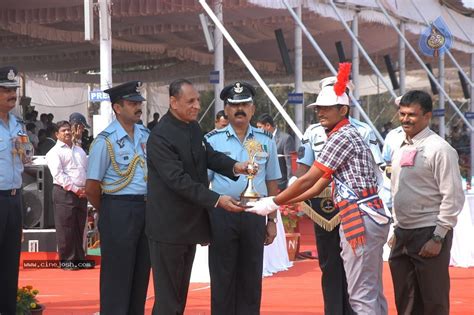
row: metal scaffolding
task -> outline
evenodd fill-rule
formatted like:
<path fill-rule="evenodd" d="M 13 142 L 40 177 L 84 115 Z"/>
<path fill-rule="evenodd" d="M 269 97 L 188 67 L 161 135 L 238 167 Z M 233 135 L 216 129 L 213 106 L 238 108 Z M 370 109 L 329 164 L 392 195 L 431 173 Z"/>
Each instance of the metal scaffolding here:
<path fill-rule="evenodd" d="M 291 7 L 286 0 L 281 0 L 293 18 L 298 24 L 309 41 L 313 47 L 318 53 L 323 60 L 326 65 L 333 74 L 333 75 L 337 75 L 337 72 L 329 60 L 316 41 L 309 32 L 305 26 Z M 354 96 L 350 91 L 349 96 L 353 102 L 363 118 L 369 125 L 373 130 L 377 137 L 379 141 L 383 144 L 384 140 L 370 119 L 361 106 L 358 100 Z"/>
<path fill-rule="evenodd" d="M 449 96 L 445 90 L 440 84 L 433 74 L 429 70 L 410 43 L 408 41 L 403 35 L 398 28 L 386 10 L 380 2 L 380 0 L 375 0 L 375 2 L 381 10 L 384 15 L 393 29 L 397 32 L 400 37 L 405 43 L 405 44 L 422 67 L 440 91 L 444 96 L 450 105 L 456 113 L 474 133 L 474 128 L 470 122 L 466 118 L 453 101 Z"/>

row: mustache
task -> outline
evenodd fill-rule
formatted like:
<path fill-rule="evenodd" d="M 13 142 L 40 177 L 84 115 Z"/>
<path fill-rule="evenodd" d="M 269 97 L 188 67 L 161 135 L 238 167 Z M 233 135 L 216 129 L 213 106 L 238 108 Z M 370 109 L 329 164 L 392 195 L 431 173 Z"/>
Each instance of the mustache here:
<path fill-rule="evenodd" d="M 241 115 L 245 117 L 247 116 L 245 112 L 243 111 L 237 111 L 234 115 L 234 117 L 238 117 L 237 116 Z"/>
<path fill-rule="evenodd" d="M 404 126 L 410 126 L 415 125 L 413 123 L 409 122 L 405 122 L 401 124 Z"/>

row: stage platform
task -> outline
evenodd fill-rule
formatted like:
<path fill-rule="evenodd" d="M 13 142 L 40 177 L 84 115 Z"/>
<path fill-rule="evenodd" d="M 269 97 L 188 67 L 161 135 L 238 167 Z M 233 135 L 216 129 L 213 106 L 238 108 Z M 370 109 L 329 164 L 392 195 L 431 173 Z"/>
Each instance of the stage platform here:
<path fill-rule="evenodd" d="M 19 285 L 32 285 L 40 291 L 39 296 L 40 302 L 46 305 L 45 315 L 91 315 L 99 310 L 99 266 L 92 270 L 66 271 L 54 269 L 21 269 Z M 317 264 L 317 260 L 301 260 L 295 262 L 293 267 L 286 271 L 280 272 L 263 280 L 262 315 L 308 315 L 323 314 L 322 292 L 320 287 L 321 273 Z M 474 305 L 472 301 L 474 297 L 474 268 L 465 268 L 451 267 L 450 271 L 451 277 L 451 314 L 456 315 L 474 314 Z M 191 283 L 185 315 L 210 315 L 210 290 L 209 283 Z M 302 240 L 301 251 L 315 251 L 313 231 L 310 220 L 304 220 L 301 225 Z M 396 314 L 390 273 L 387 263 L 384 263 L 384 290 L 389 303 L 389 314 Z M 146 314 L 151 314 L 154 297 L 151 279 L 150 281 L 146 306 Z M 55 259 L 48 256 L 47 259 Z"/>

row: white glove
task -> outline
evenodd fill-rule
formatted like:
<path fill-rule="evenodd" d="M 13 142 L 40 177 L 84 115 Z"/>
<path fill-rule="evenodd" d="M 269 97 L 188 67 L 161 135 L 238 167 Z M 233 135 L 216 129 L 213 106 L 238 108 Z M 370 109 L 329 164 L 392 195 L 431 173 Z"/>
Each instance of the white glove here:
<path fill-rule="evenodd" d="M 245 210 L 246 212 L 250 212 L 263 216 L 265 216 L 277 210 L 280 207 L 273 201 L 274 197 L 270 197 L 266 197 L 259 200 L 255 202 L 248 202 L 247 205 L 252 207 Z"/>
<path fill-rule="evenodd" d="M 298 178 L 299 177 L 293 176 L 288 180 L 288 185 L 287 185 L 288 187 L 292 185 Z"/>

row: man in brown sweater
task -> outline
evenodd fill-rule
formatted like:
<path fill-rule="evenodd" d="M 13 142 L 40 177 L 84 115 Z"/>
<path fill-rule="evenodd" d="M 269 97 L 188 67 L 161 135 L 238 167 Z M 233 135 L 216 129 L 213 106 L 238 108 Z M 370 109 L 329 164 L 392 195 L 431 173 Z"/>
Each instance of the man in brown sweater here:
<path fill-rule="evenodd" d="M 393 197 L 393 208 L 395 224 L 394 237 L 389 261 L 394 287 L 397 310 L 399 314 L 449 314 L 449 292 L 450 282 L 448 269 L 453 232 L 457 217 L 463 206 L 464 198 L 461 182 L 457 153 L 448 143 L 429 128 L 429 123 L 432 116 L 432 99 L 426 92 L 413 90 L 405 94 L 400 101 L 399 118 L 406 136 L 400 147 L 395 149 L 392 158 L 392 180 L 391 189 Z"/>

